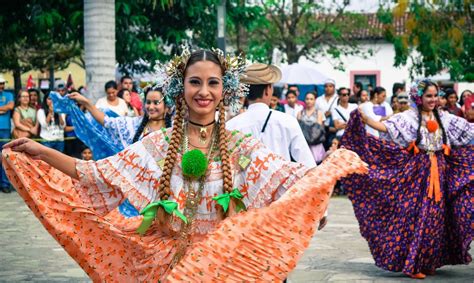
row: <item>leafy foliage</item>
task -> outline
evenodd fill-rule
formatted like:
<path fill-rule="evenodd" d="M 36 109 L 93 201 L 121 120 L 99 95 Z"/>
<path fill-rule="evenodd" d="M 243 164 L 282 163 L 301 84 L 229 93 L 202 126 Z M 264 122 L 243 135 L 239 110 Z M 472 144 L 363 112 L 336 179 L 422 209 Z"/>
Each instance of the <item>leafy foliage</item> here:
<path fill-rule="evenodd" d="M 354 39 L 353 35 L 355 31 L 368 28 L 366 18 L 362 15 L 344 11 L 346 3 L 339 7 L 335 1 L 329 5 L 315 1 L 290 1 L 276 0 L 266 1 L 262 0 L 259 4 L 261 8 L 260 17 L 249 25 L 249 35 L 248 52 L 255 60 L 270 62 L 273 49 L 275 47 L 284 52 L 289 63 L 297 62 L 300 56 L 311 58 L 318 54 L 325 54 L 337 60 L 341 68 L 341 56 L 346 55 L 366 55 L 358 46 L 358 41 Z"/>
<path fill-rule="evenodd" d="M 395 52 L 395 66 L 405 65 L 411 61 L 410 71 L 412 78 L 418 74 L 426 76 L 434 75 L 443 70 L 449 70 L 452 80 L 474 81 L 474 66 L 473 62 L 474 46 L 470 1 L 426 1 L 422 3 L 418 1 L 399 1 L 398 5 L 392 9 L 382 8 L 378 11 L 378 19 L 385 24 L 384 29 L 386 39 L 394 44 Z M 404 16 L 408 13 L 405 32 L 397 35 L 395 24 L 397 19 Z"/>

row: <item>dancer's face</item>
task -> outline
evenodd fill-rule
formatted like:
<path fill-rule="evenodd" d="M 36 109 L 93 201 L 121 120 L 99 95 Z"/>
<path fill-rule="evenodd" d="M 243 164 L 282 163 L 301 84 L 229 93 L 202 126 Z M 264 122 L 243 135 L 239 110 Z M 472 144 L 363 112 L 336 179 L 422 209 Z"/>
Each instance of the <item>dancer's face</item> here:
<path fill-rule="evenodd" d="M 438 102 L 438 92 L 435 86 L 429 86 L 426 90 L 422 97 L 422 104 L 423 110 L 428 111 L 432 111 L 436 106 Z"/>
<path fill-rule="evenodd" d="M 216 108 L 222 99 L 223 93 L 222 72 L 220 66 L 210 61 L 200 61 L 193 64 L 187 68 L 184 79 L 184 97 L 189 109 L 189 118 L 191 121 L 195 121 L 207 123 L 215 119 Z"/>
<path fill-rule="evenodd" d="M 162 98 L 162 93 L 158 91 L 153 91 L 153 90 L 148 92 L 145 103 L 145 108 L 148 116 L 150 120 L 156 120 L 163 119 L 165 114 L 166 108 L 164 102 Z"/>

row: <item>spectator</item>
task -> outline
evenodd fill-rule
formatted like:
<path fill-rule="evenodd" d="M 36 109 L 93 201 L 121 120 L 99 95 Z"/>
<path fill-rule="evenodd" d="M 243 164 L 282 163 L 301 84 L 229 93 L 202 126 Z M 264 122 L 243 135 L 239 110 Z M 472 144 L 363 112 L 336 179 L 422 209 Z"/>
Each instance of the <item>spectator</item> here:
<path fill-rule="evenodd" d="M 374 89 L 372 84 L 368 84 L 367 86 L 367 90 L 370 94 Z"/>
<path fill-rule="evenodd" d="M 81 152 L 81 159 L 87 161 L 93 160 L 93 154 L 90 148 L 86 147 L 83 147 L 83 148 Z"/>
<path fill-rule="evenodd" d="M 332 109 L 332 116 L 334 121 L 334 125 L 337 130 L 336 136 L 339 140 L 341 138 L 347 125 L 347 123 L 350 117 L 350 113 L 357 108 L 357 104 L 353 103 L 349 103 L 349 88 L 342 87 L 338 89 L 339 100 L 338 101 L 338 105 Z"/>
<path fill-rule="evenodd" d="M 299 122 L 305 138 L 311 150 L 314 159 L 317 164 L 321 163 L 325 155 L 325 150 L 323 144 L 325 138 L 325 134 L 323 120 L 323 113 L 319 111 L 315 108 L 315 103 L 317 95 L 315 92 L 307 92 L 305 99 L 305 109 L 299 112 L 297 116 L 297 119 Z"/>
<path fill-rule="evenodd" d="M 382 117 L 382 116 L 375 114 L 374 109 L 375 106 L 377 102 L 377 94 L 375 91 L 371 92 L 370 93 L 370 100 L 366 102 L 361 104 L 359 108 L 367 117 L 369 117 L 373 120 L 377 121 L 381 121 Z M 367 133 L 377 137 L 379 136 L 379 132 L 375 129 L 366 124 L 365 127 Z"/>
<path fill-rule="evenodd" d="M 361 90 L 360 95 L 359 105 L 360 104 L 364 103 L 368 101 L 369 101 L 369 95 L 367 91 L 365 90 Z"/>
<path fill-rule="evenodd" d="M 446 94 L 444 91 L 440 90 L 438 94 L 438 104 L 439 109 L 446 110 L 447 101 Z"/>
<path fill-rule="evenodd" d="M 42 105 L 42 108 L 37 111 L 37 119 L 39 123 L 40 127 L 40 132 L 39 136 L 45 141 L 41 142 L 46 146 L 57 150 L 63 153 L 64 149 L 64 129 L 66 125 L 65 120 L 65 115 L 61 114 L 55 113 L 52 101 L 48 93 L 44 97 Z"/>
<path fill-rule="evenodd" d="M 363 90 L 363 86 L 361 82 L 355 82 L 353 86 L 352 93 L 349 98 L 349 103 L 354 103 L 359 104 L 359 103 L 361 99 L 361 91 Z"/>
<path fill-rule="evenodd" d="M 61 96 L 65 96 L 68 93 L 67 86 L 66 82 L 63 80 L 56 80 L 54 86 L 54 90 L 58 92 Z"/>
<path fill-rule="evenodd" d="M 30 103 L 30 107 L 31 107 L 36 110 L 37 110 L 41 108 L 41 104 L 39 102 L 40 98 L 40 94 L 38 90 L 36 89 L 28 89 Z"/>
<path fill-rule="evenodd" d="M 405 92 L 405 85 L 402 83 L 394 83 L 392 89 L 392 97 L 397 97 L 399 93 L 404 92 Z"/>
<path fill-rule="evenodd" d="M 286 103 L 284 106 L 284 112 L 296 118 L 298 111 L 299 113 L 302 109 L 303 111 L 303 106 L 299 104 L 298 103 L 298 95 L 296 91 L 290 88 L 286 94 L 287 105 Z"/>
<path fill-rule="evenodd" d="M 121 89 L 117 94 L 117 96 L 125 101 L 127 105 L 128 110 L 126 115 L 124 116 L 131 117 L 135 117 L 140 116 L 140 114 L 138 110 L 131 104 L 131 92 L 127 89 Z"/>
<path fill-rule="evenodd" d="M 471 90 L 464 90 L 461 94 L 459 103 L 461 107 L 461 110 L 462 108 L 464 113 L 466 111 L 464 111 L 466 100 L 466 99 L 472 95 L 472 94 Z"/>
<path fill-rule="evenodd" d="M 389 117 L 389 116 L 393 115 L 393 111 L 390 105 L 385 101 L 386 99 L 386 90 L 382 87 L 377 87 L 373 90 L 376 94 L 376 98 L 374 108 L 373 110 L 375 114 L 380 116 L 383 118 Z"/>
<path fill-rule="evenodd" d="M 38 123 L 36 117 L 37 113 L 36 109 L 30 107 L 30 94 L 25 90 L 20 90 L 19 94 L 16 107 L 14 108 L 13 117 L 14 129 L 12 133 L 12 138 L 15 139 L 25 137 L 30 138 L 37 135 L 38 127 Z"/>
<path fill-rule="evenodd" d="M 273 83 L 278 82 L 281 78 L 281 72 L 277 66 L 256 63 L 247 67 L 245 74 L 242 79 L 242 82 L 250 85 L 248 97 L 249 105 L 247 111 L 229 120 L 226 124 L 227 129 L 232 130 L 238 130 L 245 134 L 251 134 L 254 138 L 259 140 L 271 150 L 289 161 L 292 160 L 299 162 L 310 168 L 315 167 L 316 163 L 311 156 L 311 152 L 296 119 L 288 114 L 269 109 L 269 105 L 273 95 Z M 287 96 L 290 92 L 296 101 L 296 94 L 294 90 L 289 90 Z"/>
<path fill-rule="evenodd" d="M 64 142 L 64 153 L 70 156 L 77 158 L 81 158 L 81 152 L 83 147 L 85 146 L 83 142 L 77 137 L 73 123 L 73 120 L 71 115 L 65 115 L 65 121 L 66 125 L 64 129 L 64 137 L 66 138 Z M 80 109 L 84 112 L 83 106 L 79 105 Z M 72 89 L 71 89 L 70 93 L 76 92 L 76 90 Z"/>
<path fill-rule="evenodd" d="M 284 106 L 279 102 L 279 95 L 274 92 L 270 101 L 270 103 L 269 107 L 274 110 L 280 111 L 281 112 L 285 112 Z"/>
<path fill-rule="evenodd" d="M 464 117 L 462 110 L 457 105 L 458 98 L 456 93 L 454 89 L 450 88 L 449 88 L 444 91 L 446 93 L 447 103 L 445 109 L 447 111 L 450 113 L 459 117 Z"/>
<path fill-rule="evenodd" d="M 128 108 L 126 102 L 122 99 L 118 97 L 117 96 L 117 84 L 113 81 L 108 81 L 105 85 L 105 91 L 107 95 L 106 97 L 101 98 L 96 102 L 95 106 L 98 108 L 107 108 L 111 110 L 120 116 L 126 116 L 128 111 Z"/>
<path fill-rule="evenodd" d="M 396 113 L 394 114 L 401 112 L 399 106 L 399 101 L 397 96 L 395 95 L 393 95 L 390 100 L 392 101 L 390 102 L 392 109 L 393 113 Z"/>
<path fill-rule="evenodd" d="M 139 94 L 133 90 L 133 80 L 131 76 L 125 75 L 120 80 L 121 85 L 121 89 L 126 89 L 130 91 L 131 98 L 130 103 L 132 106 L 136 108 L 139 113 L 139 115 L 138 116 L 143 114 L 143 105 Z"/>
<path fill-rule="evenodd" d="M 5 87 L 6 81 L 3 76 L 0 75 L 0 140 L 0 146 L 3 146 L 11 137 L 11 123 L 10 119 L 11 115 L 11 112 L 14 108 L 14 101 L 13 94 L 9 92 L 4 91 Z M 12 190 L 8 179 L 3 168 L 3 164 L 0 164 L 0 190 L 4 193 L 10 193 Z"/>
<path fill-rule="evenodd" d="M 316 101 L 316 106 L 315 104 L 316 109 L 324 114 L 324 122 L 326 135 L 325 148 L 329 148 L 332 139 L 334 138 L 337 131 L 334 126 L 334 123 L 332 119 L 331 113 L 332 109 L 336 106 L 337 96 L 335 93 L 335 80 L 330 79 L 325 82 L 324 87 L 325 91 L 324 95 L 317 98 Z"/>
<path fill-rule="evenodd" d="M 408 95 L 404 92 L 401 92 L 397 95 L 399 107 L 399 112 L 403 112 L 410 109 L 409 99 Z"/>

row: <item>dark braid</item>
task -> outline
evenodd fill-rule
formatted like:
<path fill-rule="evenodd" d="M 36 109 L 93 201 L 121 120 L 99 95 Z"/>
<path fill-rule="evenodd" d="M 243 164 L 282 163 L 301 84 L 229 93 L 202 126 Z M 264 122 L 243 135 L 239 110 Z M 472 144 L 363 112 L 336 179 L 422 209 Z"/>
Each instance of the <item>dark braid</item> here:
<path fill-rule="evenodd" d="M 133 138 L 133 143 L 137 142 L 138 141 L 146 126 L 149 120 L 149 117 L 147 113 L 145 113 L 141 122 L 139 126 L 136 131 L 136 132 Z"/>
<path fill-rule="evenodd" d="M 419 124 L 418 126 L 416 138 L 415 145 L 418 145 L 421 141 L 421 133 L 422 115 L 422 106 L 417 106 L 418 112 L 418 116 Z"/>
<path fill-rule="evenodd" d="M 173 168 L 175 164 L 177 158 L 176 158 L 183 136 L 183 120 L 185 116 L 187 111 L 184 99 L 181 95 L 176 101 L 176 114 L 174 119 L 171 139 L 169 145 L 166 156 L 164 165 L 163 172 L 160 178 L 158 193 L 158 198 L 167 200 L 171 193 L 170 186 L 170 182 Z"/>
<path fill-rule="evenodd" d="M 436 107 L 433 111 L 435 117 L 438 123 L 440 128 L 442 131 L 443 144 L 448 145 L 447 141 L 448 142 L 446 133 L 444 127 L 440 118 L 439 112 L 437 108 Z"/>

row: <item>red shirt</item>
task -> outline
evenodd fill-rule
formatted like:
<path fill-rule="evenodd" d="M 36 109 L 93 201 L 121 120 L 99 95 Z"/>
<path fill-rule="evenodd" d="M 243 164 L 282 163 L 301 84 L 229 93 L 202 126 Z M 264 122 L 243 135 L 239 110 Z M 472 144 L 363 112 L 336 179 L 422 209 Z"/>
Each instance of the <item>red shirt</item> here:
<path fill-rule="evenodd" d="M 130 104 L 134 107 L 140 112 L 142 112 L 142 102 L 139 95 L 135 92 L 131 92 L 131 100 Z"/>

